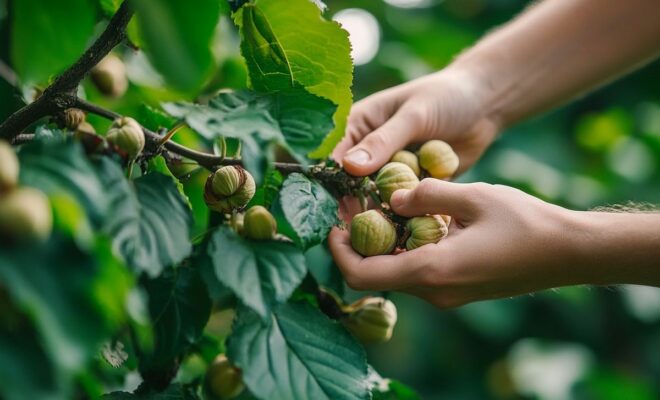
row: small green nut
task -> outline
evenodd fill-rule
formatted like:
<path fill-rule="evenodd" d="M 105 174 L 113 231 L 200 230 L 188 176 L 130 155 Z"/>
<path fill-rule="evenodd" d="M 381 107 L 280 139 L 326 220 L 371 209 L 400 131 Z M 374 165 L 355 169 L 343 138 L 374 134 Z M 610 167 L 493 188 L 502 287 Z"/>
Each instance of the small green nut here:
<path fill-rule="evenodd" d="M 381 168 L 376 178 L 375 182 L 380 194 L 381 199 L 389 204 L 392 195 L 396 190 L 403 189 L 414 189 L 419 183 L 419 179 L 413 170 L 408 165 L 398 162 L 390 162 Z"/>
<path fill-rule="evenodd" d="M 244 390 L 245 386 L 242 380 L 242 373 L 240 369 L 233 366 L 224 354 L 220 354 L 214 360 L 208 368 L 205 377 L 205 392 L 210 399 L 217 400 L 233 399 L 241 394 Z"/>
<path fill-rule="evenodd" d="M 120 117 L 114 121 L 106 136 L 106 140 L 128 156 L 130 160 L 134 160 L 142 151 L 145 145 L 145 137 L 142 128 L 138 122 L 132 118 L 128 117 Z"/>
<path fill-rule="evenodd" d="M 243 225 L 243 233 L 247 238 L 255 240 L 272 240 L 277 232 L 277 224 L 275 219 L 271 213 L 264 207 L 260 206 L 253 206 L 245 213 Z"/>
<path fill-rule="evenodd" d="M 63 121 L 66 128 L 73 130 L 75 130 L 81 123 L 85 122 L 86 116 L 85 112 L 79 109 L 75 108 L 69 108 L 64 111 Z"/>
<path fill-rule="evenodd" d="M 208 207 L 213 210 L 222 213 L 230 213 L 234 210 L 240 209 L 245 207 L 255 194 L 256 188 L 255 182 L 251 174 L 241 167 L 237 166 L 224 166 L 209 175 L 205 185 L 204 198 Z"/>
<path fill-rule="evenodd" d="M 433 178 L 444 179 L 452 176 L 458 168 L 459 164 L 459 157 L 448 143 L 440 140 L 431 140 L 422 145 L 418 153 L 420 166 L 427 171 Z"/>
<path fill-rule="evenodd" d="M 90 72 L 90 76 L 97 89 L 104 95 L 113 98 L 118 98 L 124 95 L 128 88 L 128 80 L 126 72 L 126 68 L 122 60 L 117 56 L 113 54 L 109 54 L 98 63 Z"/>
<path fill-rule="evenodd" d="M 437 215 L 432 215 L 430 216 L 414 217 L 407 222 L 406 227 L 410 233 L 406 243 L 407 250 L 412 250 L 427 244 L 437 243 L 448 234 L 448 229 L 447 225 L 441 216 Z"/>
<path fill-rule="evenodd" d="M 9 143 L 3 140 L 0 140 L 0 193 L 11 190 L 13 188 L 17 185 L 19 174 L 19 162 L 15 152 Z"/>
<path fill-rule="evenodd" d="M 8 193 L 0 198 L 0 235 L 7 237 L 20 242 L 25 242 L 35 240 L 44 240 L 48 238 L 52 230 L 53 220 L 51 207 L 48 199 L 41 191 L 30 188 L 18 188 Z"/>
<path fill-rule="evenodd" d="M 419 161 L 417 155 L 412 152 L 406 150 L 402 150 L 395 153 L 391 158 L 390 162 L 399 162 L 408 165 L 413 171 L 417 177 L 421 177 L 421 170 L 419 165 Z"/>
<path fill-rule="evenodd" d="M 388 254 L 392 252 L 396 244 L 397 238 L 396 230 L 391 221 L 380 212 L 376 210 L 369 210 L 354 216 L 351 223 L 351 227 L 350 236 L 353 249 L 363 256 L 367 257 L 371 256 Z"/>
<path fill-rule="evenodd" d="M 379 297 L 366 297 L 351 305 L 347 308 L 349 312 L 348 316 L 342 321 L 345 327 L 363 344 L 378 343 L 382 343 L 388 341 L 392 336 L 393 330 L 397 321 L 397 310 L 395 305 L 389 300 Z"/>

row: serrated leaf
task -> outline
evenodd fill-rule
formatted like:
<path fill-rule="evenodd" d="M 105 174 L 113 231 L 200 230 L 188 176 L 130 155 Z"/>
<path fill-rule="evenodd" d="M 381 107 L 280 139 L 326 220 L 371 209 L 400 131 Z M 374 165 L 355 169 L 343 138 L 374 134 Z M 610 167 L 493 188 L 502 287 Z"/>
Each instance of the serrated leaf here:
<path fill-rule="evenodd" d="M 61 72 L 67 67 L 75 62 L 85 49 L 93 33 L 96 13 L 92 2 L 85 0 L 68 0 L 65 5 L 58 1 L 46 0 L 21 0 L 12 5 L 12 13 L 11 52 L 12 64 L 22 83 L 27 85 L 47 82 L 49 78 Z"/>
<path fill-rule="evenodd" d="M 296 235 L 295 241 L 304 249 L 320 243 L 326 238 L 330 230 L 338 221 L 338 203 L 331 194 L 327 192 L 321 184 L 298 173 L 292 173 L 285 181 L 279 194 L 279 206 L 290 227 Z"/>
<path fill-rule="evenodd" d="M 199 89 L 210 73 L 214 62 L 211 50 L 211 44 L 220 14 L 220 6 L 218 0 L 196 0 L 192 2 L 184 2 L 177 0 L 140 0 L 131 3 L 138 9 L 136 13 L 144 50 L 154 66 L 174 87 L 186 91 L 192 91 Z"/>
<path fill-rule="evenodd" d="M 212 268 L 212 272 L 207 270 L 204 274 L 207 279 L 213 277 L 234 292 L 240 301 L 263 318 L 267 318 L 273 306 L 286 301 L 301 282 L 307 272 L 304 257 L 300 251 L 292 244 L 273 241 L 266 241 L 254 242 L 243 239 L 227 227 L 222 227 L 213 234 L 208 245 L 207 253 L 212 263 L 204 263 L 202 268 Z"/>
<path fill-rule="evenodd" d="M 125 259 L 127 264 L 137 272 L 145 272 L 153 277 L 159 275 L 164 267 L 176 264 L 189 255 L 192 250 L 189 237 L 192 223 L 190 211 L 173 180 L 169 177 L 158 173 L 151 173 L 134 180 L 134 187 L 124 178 L 122 173 L 108 160 L 104 160 L 99 169 L 107 188 L 112 210 L 113 218 L 109 218 L 104 227 L 104 231 L 112 237 L 114 251 Z"/>
<path fill-rule="evenodd" d="M 172 361 L 188 347 L 196 342 L 201 336 L 210 315 L 212 305 L 203 282 L 197 270 L 187 266 L 167 269 L 159 278 L 145 280 L 143 285 L 147 292 L 149 300 L 149 310 L 154 329 L 155 341 L 153 350 L 148 356 L 141 358 L 140 371 L 159 367 Z"/>
<path fill-rule="evenodd" d="M 85 210 L 92 223 L 97 227 L 102 225 L 108 209 L 109 204 L 104 187 L 92 165 L 88 160 L 81 145 L 76 142 L 65 142 L 36 141 L 22 146 L 18 154 L 21 166 L 20 173 L 20 181 L 22 185 L 38 188 L 50 196 L 65 194 L 77 201 Z"/>
<path fill-rule="evenodd" d="M 272 400 L 304 400 L 308 399 L 323 400 L 353 400 L 370 398 L 366 381 L 367 373 L 366 357 L 363 349 L 347 331 L 338 323 L 329 319 L 317 309 L 306 303 L 288 303 L 278 307 L 265 324 L 260 323 L 258 316 L 246 309 L 240 309 L 227 345 L 228 356 L 243 372 L 243 378 L 250 391 L 260 398 Z"/>
<path fill-rule="evenodd" d="M 258 187 L 253 198 L 248 205 L 248 208 L 254 205 L 261 205 L 267 208 L 269 208 L 272 202 L 276 199 L 284 179 L 281 173 L 277 169 L 270 168 L 265 175 L 264 181 L 261 186 Z"/>
<path fill-rule="evenodd" d="M 212 141 L 222 137 L 236 138 L 241 140 L 243 144 L 242 153 L 246 166 L 259 183 L 265 170 L 268 155 L 265 150 L 271 142 L 282 143 L 299 155 L 300 161 L 305 161 L 304 154 L 318 147 L 327 133 L 333 128 L 332 116 L 336 108 L 332 102 L 313 95 L 298 86 L 288 92 L 261 94 L 249 91 L 240 91 L 220 94 L 205 105 L 181 102 L 164 104 L 163 108 L 172 116 L 185 119 L 188 125 L 207 139 Z"/>
<path fill-rule="evenodd" d="M 325 139 L 320 147 L 310 153 L 312 158 L 323 158 L 329 155 L 334 147 L 344 135 L 346 120 L 352 101 L 351 87 L 352 83 L 352 65 L 348 35 L 336 22 L 324 20 L 318 7 L 308 0 L 289 0 L 285 8 L 278 0 L 256 0 L 252 3 L 246 4 L 237 11 L 234 19 L 241 32 L 241 51 L 247 62 L 251 84 L 254 89 L 261 91 L 288 91 L 298 83 L 311 93 L 330 100 L 338 106 L 334 116 L 334 129 Z"/>

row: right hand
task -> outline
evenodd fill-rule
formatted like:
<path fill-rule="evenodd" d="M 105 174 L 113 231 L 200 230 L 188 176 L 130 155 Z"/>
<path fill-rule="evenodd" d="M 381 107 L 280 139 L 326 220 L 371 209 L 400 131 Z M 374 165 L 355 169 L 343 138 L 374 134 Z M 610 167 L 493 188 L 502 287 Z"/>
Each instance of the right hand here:
<path fill-rule="evenodd" d="M 333 153 L 333 158 L 342 164 L 348 173 L 357 176 L 364 176 L 374 173 L 388 161 L 394 153 L 410 144 L 423 142 L 433 139 L 440 139 L 449 143 L 458 154 L 460 163 L 457 173 L 461 173 L 474 164 L 496 137 L 499 130 L 498 123 L 487 115 L 485 96 L 478 83 L 466 72 L 446 69 L 441 71 L 374 94 L 354 104 L 349 116 L 345 137 L 337 146 Z"/>

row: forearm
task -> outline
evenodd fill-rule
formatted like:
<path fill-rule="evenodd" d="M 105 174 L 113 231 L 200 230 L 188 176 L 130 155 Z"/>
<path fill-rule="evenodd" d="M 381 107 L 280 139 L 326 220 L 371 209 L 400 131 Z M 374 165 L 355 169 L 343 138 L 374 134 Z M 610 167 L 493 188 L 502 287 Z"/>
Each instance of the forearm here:
<path fill-rule="evenodd" d="M 571 255 L 564 261 L 571 264 L 568 268 L 573 268 L 580 277 L 581 283 L 596 284 L 640 284 L 660 287 L 660 213 L 619 213 L 597 212 L 571 212 L 570 222 L 566 226 L 567 232 L 564 237 L 567 242 L 567 247 L 572 249 Z"/>
<path fill-rule="evenodd" d="M 546 0 L 528 10 L 507 25 L 491 34 L 458 58 L 449 68 L 466 71 L 475 76 L 483 92 L 481 97 L 487 112 L 503 126 L 508 126 L 526 117 L 549 109 L 598 86 L 652 59 L 660 53 L 660 9 L 657 0 Z"/>

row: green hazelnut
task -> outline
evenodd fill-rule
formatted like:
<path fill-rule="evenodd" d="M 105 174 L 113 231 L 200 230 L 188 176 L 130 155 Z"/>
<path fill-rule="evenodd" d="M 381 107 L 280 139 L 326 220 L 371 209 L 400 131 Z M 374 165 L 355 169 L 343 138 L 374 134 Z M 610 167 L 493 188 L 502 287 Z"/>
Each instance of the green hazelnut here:
<path fill-rule="evenodd" d="M 47 239 L 52 231 L 53 219 L 51 207 L 48 199 L 41 191 L 30 188 L 18 188 L 8 193 L 0 198 L 0 234 L 18 241 L 43 240 Z"/>
<path fill-rule="evenodd" d="M 390 162 L 381 168 L 376 178 L 375 182 L 380 194 L 381 199 L 386 202 L 389 203 L 391 196 L 396 190 L 403 189 L 414 189 L 419 183 L 419 179 L 413 170 L 408 165 L 398 162 Z"/>
<path fill-rule="evenodd" d="M 381 212 L 374 210 L 369 210 L 356 215 L 352 220 L 350 236 L 353 249 L 363 256 L 371 256 L 388 254 L 392 252 L 396 244 L 397 237 L 395 228 L 389 219 L 386 218 Z"/>
<path fill-rule="evenodd" d="M 347 317 L 342 321 L 345 327 L 363 344 L 387 342 L 390 339 L 397 321 L 397 310 L 395 305 L 389 300 L 379 297 L 366 297 L 351 305 L 347 308 L 349 312 Z"/>
<path fill-rule="evenodd" d="M 206 182 L 204 196 L 205 201 L 208 207 L 215 211 L 223 213 L 229 213 L 233 210 L 244 208 L 255 194 L 256 188 L 255 182 L 251 174 L 240 166 L 224 166 L 209 175 Z"/>
<path fill-rule="evenodd" d="M 422 145 L 418 153 L 420 166 L 428 172 L 433 178 L 444 179 L 452 176 L 457 171 L 459 164 L 459 157 L 448 143 L 440 140 L 431 140 Z"/>
<path fill-rule="evenodd" d="M 245 387 L 242 378 L 242 374 L 240 369 L 233 366 L 224 354 L 220 354 L 214 360 L 208 368 L 205 377 L 205 391 L 209 398 L 215 400 L 219 400 L 232 399 L 238 396 L 244 391 Z"/>
<path fill-rule="evenodd" d="M 0 140 L 0 193 L 10 190 L 17 185 L 19 174 L 19 162 L 16 154 L 10 144 L 3 140 Z"/>
<path fill-rule="evenodd" d="M 132 118 L 128 117 L 120 117 L 114 121 L 106 136 L 107 141 L 112 144 L 121 151 L 127 155 L 133 161 L 142 151 L 145 145 L 145 138 L 143 130 L 140 124 Z"/>
<path fill-rule="evenodd" d="M 406 227 L 410 233 L 406 243 L 407 250 L 412 250 L 427 244 L 437 243 L 448 234 L 448 230 L 447 225 L 441 216 L 436 215 L 411 218 L 407 223 Z"/>
<path fill-rule="evenodd" d="M 109 54 L 98 63 L 90 72 L 90 77 L 95 85 L 102 94 L 109 97 L 116 98 L 123 96 L 127 90 L 128 86 L 128 80 L 124 63 L 120 58 L 113 54 Z"/>
<path fill-rule="evenodd" d="M 244 216 L 243 227 L 243 232 L 247 238 L 255 240 L 269 240 L 273 239 L 277 231 L 277 224 L 275 219 L 271 213 L 264 207 L 260 206 L 254 206 L 247 210 Z"/>
<path fill-rule="evenodd" d="M 417 155 L 412 152 L 406 150 L 402 150 L 395 153 L 391 158 L 390 162 L 399 162 L 408 165 L 412 169 L 416 176 L 421 177 L 421 171 L 418 160 Z"/>
<path fill-rule="evenodd" d="M 85 112 L 79 109 L 75 108 L 69 108 L 64 111 L 63 121 L 66 128 L 73 130 L 75 130 L 79 125 L 85 121 L 86 117 Z"/>

